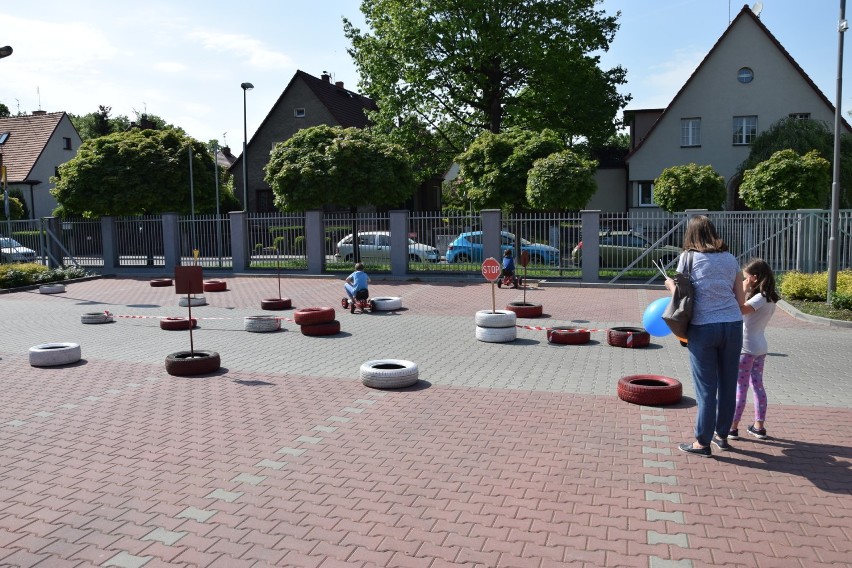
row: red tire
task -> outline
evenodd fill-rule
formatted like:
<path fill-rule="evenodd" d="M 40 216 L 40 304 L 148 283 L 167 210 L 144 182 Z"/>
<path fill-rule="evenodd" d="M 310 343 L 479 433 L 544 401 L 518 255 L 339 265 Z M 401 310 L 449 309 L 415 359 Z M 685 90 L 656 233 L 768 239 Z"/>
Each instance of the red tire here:
<path fill-rule="evenodd" d="M 164 278 L 159 278 L 157 279 L 153 279 L 148 282 L 151 287 L 166 287 L 174 285 L 172 279 Z"/>
<path fill-rule="evenodd" d="M 581 344 L 587 344 L 590 340 L 590 330 L 578 329 L 566 327 L 555 327 L 547 330 L 547 339 L 549 343 L 560 344 L 568 344 L 572 345 Z"/>
<path fill-rule="evenodd" d="M 185 330 L 197 327 L 197 319 L 195 318 L 189 319 L 181 317 L 168 317 L 160 319 L 159 325 L 162 330 Z"/>
<path fill-rule="evenodd" d="M 261 308 L 264 310 L 280 310 L 289 309 L 292 307 L 291 298 L 271 298 L 269 299 L 263 299 L 261 302 Z"/>
<path fill-rule="evenodd" d="M 682 397 L 682 384 L 676 379 L 658 375 L 631 375 L 620 379 L 617 386 L 617 393 L 619 398 L 627 402 L 640 405 L 655 406 L 669 405 L 679 403 Z"/>
<path fill-rule="evenodd" d="M 607 330 L 607 343 L 612 346 L 630 348 L 647 347 L 650 343 L 650 335 L 645 329 L 636 327 L 614 327 Z"/>
<path fill-rule="evenodd" d="M 541 304 L 534 303 L 512 302 L 506 306 L 506 309 L 515 313 L 517 318 L 527 318 L 540 317 L 543 312 L 543 308 Z"/>
<path fill-rule="evenodd" d="M 203 292 L 218 292 L 227 290 L 227 285 L 226 281 L 220 280 L 210 280 L 203 283 Z"/>
<path fill-rule="evenodd" d="M 340 322 L 337 320 L 331 320 L 333 321 L 306 325 L 301 325 L 300 329 L 303 335 L 310 336 L 323 336 L 334 335 L 340 333 Z"/>
<path fill-rule="evenodd" d="M 335 320 L 335 311 L 333 307 L 307 307 L 299 309 L 294 312 L 294 322 L 298 325 L 310 325 L 330 322 Z"/>

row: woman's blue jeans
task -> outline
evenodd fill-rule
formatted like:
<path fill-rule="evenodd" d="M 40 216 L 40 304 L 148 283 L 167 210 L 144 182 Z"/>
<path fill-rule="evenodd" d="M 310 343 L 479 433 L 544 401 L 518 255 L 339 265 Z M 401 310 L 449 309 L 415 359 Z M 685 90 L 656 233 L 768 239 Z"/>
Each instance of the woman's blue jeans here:
<path fill-rule="evenodd" d="M 732 424 L 736 401 L 736 394 L 739 358 L 742 346 L 742 321 L 689 326 L 687 335 L 693 381 L 697 399 L 698 411 L 695 428 L 695 438 L 701 445 L 706 446 L 710 444 L 714 432 L 718 432 L 722 437 L 726 437 Z"/>

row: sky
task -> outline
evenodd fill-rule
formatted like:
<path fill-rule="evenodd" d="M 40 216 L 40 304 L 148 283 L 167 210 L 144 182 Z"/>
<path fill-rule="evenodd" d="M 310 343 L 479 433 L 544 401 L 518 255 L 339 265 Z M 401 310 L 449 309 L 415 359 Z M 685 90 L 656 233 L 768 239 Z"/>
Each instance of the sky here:
<path fill-rule="evenodd" d="M 343 16 L 364 30 L 359 0 L 314 0 L 308 3 L 283 0 L 198 1 L 150 0 L 141 3 L 118 0 L 32 0 L 25 2 L 7 0 L 0 4 L 0 46 L 10 45 L 15 53 L 0 61 L 0 99 L 12 112 L 63 111 L 80 115 L 97 111 L 99 105 L 111 106 L 113 115 L 155 114 L 201 141 L 216 139 L 239 155 L 243 141 L 244 116 L 243 81 L 255 86 L 245 93 L 245 124 L 250 138 L 298 69 L 319 77 L 325 70 L 348 88 L 357 90 L 358 72 L 347 51 L 349 44 L 343 33 Z M 612 15 L 620 11 L 620 27 L 608 52 L 600 54 L 602 68 L 620 65 L 627 70 L 627 84 L 618 89 L 633 96 L 627 109 L 662 108 L 668 104 L 745 4 L 734 0 L 604 0 L 597 6 Z M 760 19 L 831 101 L 836 100 L 840 0 L 763 0 Z M 842 109 L 846 118 L 852 107 L 852 52 L 844 48 Z"/>

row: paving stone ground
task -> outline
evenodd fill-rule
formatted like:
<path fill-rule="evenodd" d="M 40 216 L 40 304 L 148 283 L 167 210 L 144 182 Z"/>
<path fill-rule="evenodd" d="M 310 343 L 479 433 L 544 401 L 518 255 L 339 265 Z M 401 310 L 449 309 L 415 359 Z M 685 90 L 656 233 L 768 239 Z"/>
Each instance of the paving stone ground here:
<path fill-rule="evenodd" d="M 340 280 L 284 278 L 282 289 L 296 307 L 335 306 L 343 333 L 329 337 L 304 337 L 285 310 L 282 331 L 262 335 L 243 331 L 243 316 L 264 314 L 259 300 L 278 295 L 275 278 L 228 278 L 229 291 L 204 294 L 210 305 L 192 308 L 201 325 L 193 334 L 194 347 L 220 352 L 223 369 L 206 377 L 173 377 L 164 372 L 165 355 L 189 348 L 189 333 L 159 330 L 158 317 L 187 315 L 171 288 L 151 288 L 144 279 L 104 279 L 69 284 L 64 294 L 44 295 L 31 291 L 0 295 L 0 566 L 146 566 L 424 566 L 626 566 L 657 567 L 718 566 L 781 567 L 848 566 L 852 543 L 852 394 L 849 390 L 852 331 L 803 322 L 777 310 L 768 331 L 771 354 L 766 365 L 770 440 L 742 439 L 730 451 L 706 460 L 677 452 L 676 443 L 691 439 L 695 408 L 686 352 L 673 337 L 655 338 L 647 349 L 625 349 L 607 346 L 603 330 L 614 325 L 640 325 L 643 308 L 665 292 L 651 289 L 545 288 L 526 290 L 526 300 L 543 304 L 545 317 L 519 321 L 518 339 L 510 344 L 485 344 L 474 339 L 473 312 L 492 307 L 488 284 L 373 282 L 372 295 L 402 297 L 402 311 L 352 315 L 340 309 Z M 663 374 L 683 381 L 684 401 L 669 407 L 641 407 L 618 400 L 614 387 L 621 376 L 640 373 Z M 357 378 L 361 362 L 381 357 L 417 361 L 421 382 L 408 389 L 381 391 L 364 387 Z M 59 341 L 80 342 L 83 358 L 79 363 L 50 369 L 29 366 L 27 351 L 32 345 Z M 595 330 L 587 346 L 550 345 L 540 327 L 574 325 Z M 81 325 L 80 314 L 105 309 L 119 316 L 111 324 Z M 525 298 L 523 290 L 496 290 L 497 307 Z"/>

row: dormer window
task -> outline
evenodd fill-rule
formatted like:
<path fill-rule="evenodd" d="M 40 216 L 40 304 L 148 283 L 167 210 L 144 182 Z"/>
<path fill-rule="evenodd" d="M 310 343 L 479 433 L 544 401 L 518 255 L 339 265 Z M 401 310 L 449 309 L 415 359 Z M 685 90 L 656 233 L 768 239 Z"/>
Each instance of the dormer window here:
<path fill-rule="evenodd" d="M 303 108 L 294 108 L 294 117 L 297 118 L 304 118 L 305 116 L 305 109 Z"/>

